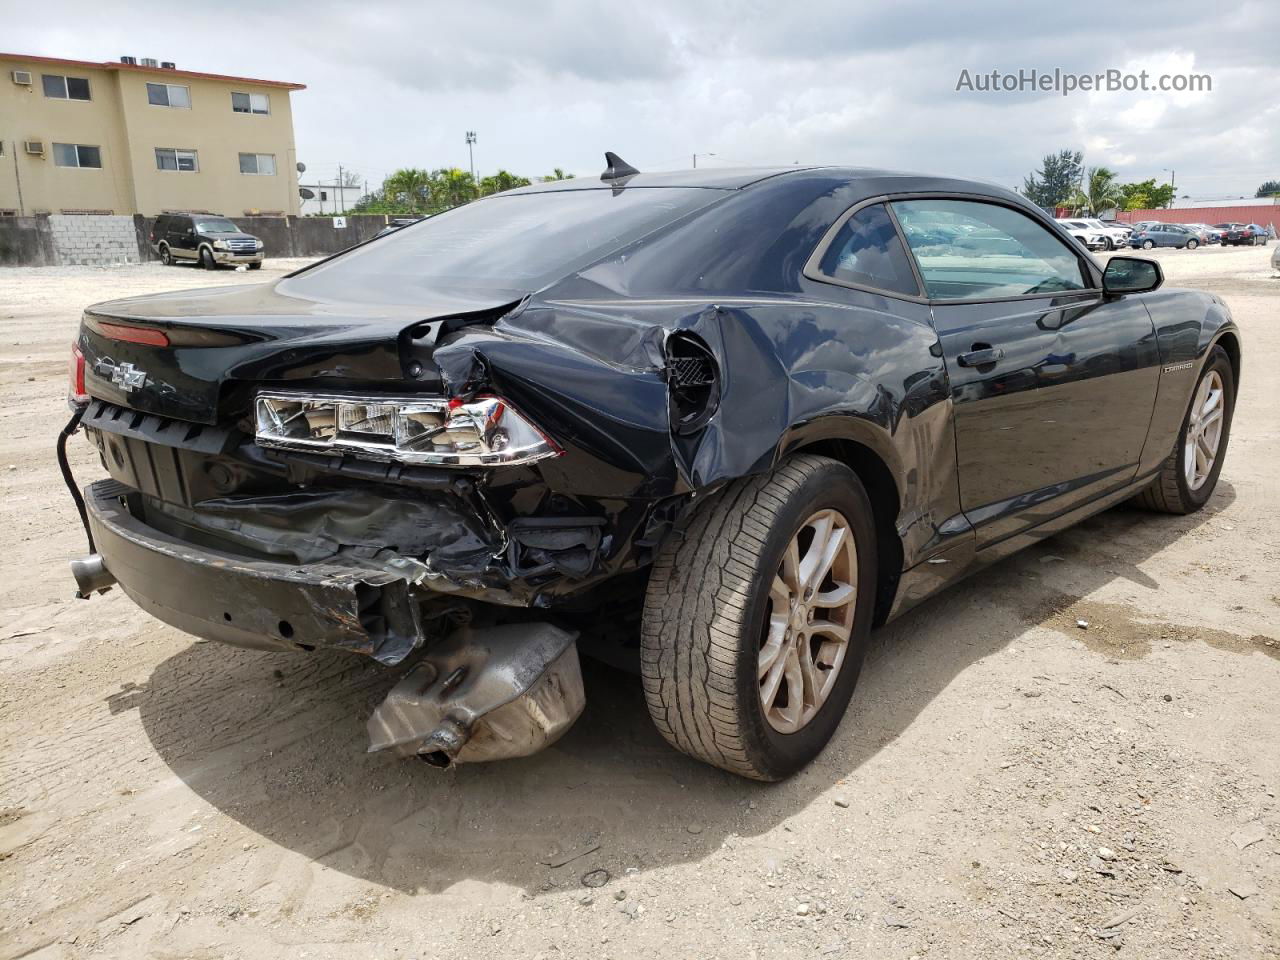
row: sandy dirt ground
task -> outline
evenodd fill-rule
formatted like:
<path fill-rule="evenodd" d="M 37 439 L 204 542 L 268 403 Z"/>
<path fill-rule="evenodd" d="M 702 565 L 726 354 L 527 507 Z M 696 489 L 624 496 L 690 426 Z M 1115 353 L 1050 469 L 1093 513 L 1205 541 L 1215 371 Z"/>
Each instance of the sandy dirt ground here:
<path fill-rule="evenodd" d="M 1119 507 L 979 575 L 877 633 L 859 689 L 834 742 L 806 772 L 779 786 L 747 783 L 671 752 L 650 725 L 636 678 L 588 664 L 588 712 L 555 748 L 527 760 L 443 771 L 365 751 L 365 718 L 398 674 L 349 655 L 268 655 L 199 642 L 144 615 L 119 592 L 76 602 L 65 562 L 84 551 L 83 536 L 53 461 L 54 436 L 63 423 L 67 348 L 83 305 L 124 294 L 274 278 L 288 265 L 274 262 L 255 276 L 157 266 L 0 270 L 0 536 L 0 956 L 45 958 L 824 957 L 1045 957 L 1280 958 L 1280 395 L 1270 361 L 1280 355 L 1280 280 L 1267 265 L 1271 248 L 1158 252 L 1170 281 L 1223 295 L 1245 333 L 1244 373 L 1229 454 L 1216 495 L 1199 515 L 1173 518 Z M 101 473 L 85 442 L 75 439 L 73 460 L 84 483 Z"/>

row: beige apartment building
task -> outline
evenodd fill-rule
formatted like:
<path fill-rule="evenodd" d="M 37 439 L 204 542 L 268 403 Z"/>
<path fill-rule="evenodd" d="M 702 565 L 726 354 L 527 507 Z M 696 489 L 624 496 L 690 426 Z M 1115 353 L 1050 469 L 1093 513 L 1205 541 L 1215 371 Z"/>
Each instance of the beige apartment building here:
<path fill-rule="evenodd" d="M 156 215 L 166 211 L 202 211 L 234 216 L 299 214 L 299 201 L 290 94 L 305 85 L 180 70 L 166 62 L 94 62 L 0 53 L 0 215 L 30 216 L 45 213 L 100 213 Z"/>

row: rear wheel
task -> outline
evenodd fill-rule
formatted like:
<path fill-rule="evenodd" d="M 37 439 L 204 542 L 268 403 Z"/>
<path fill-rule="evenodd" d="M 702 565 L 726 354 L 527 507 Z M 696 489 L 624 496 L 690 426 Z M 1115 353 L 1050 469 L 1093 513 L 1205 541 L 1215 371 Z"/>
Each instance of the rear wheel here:
<path fill-rule="evenodd" d="M 159 252 L 161 263 L 166 266 L 173 265 L 173 259 L 169 248 L 167 244 L 161 244 L 159 248 Z"/>
<path fill-rule="evenodd" d="M 261 268 L 262 264 L 259 260 L 259 262 L 254 262 L 249 264 L 248 267 L 251 270 L 257 270 Z"/>
<path fill-rule="evenodd" d="M 872 617 L 876 583 L 876 535 L 869 498 L 857 477 L 843 463 L 803 454 L 785 462 L 771 474 L 737 481 L 696 510 L 686 527 L 667 541 L 653 565 L 645 603 L 642 638 L 642 674 L 649 711 L 661 734 L 677 749 L 739 775 L 762 780 L 781 780 L 804 766 L 827 744 L 845 712 L 859 673 Z"/>
<path fill-rule="evenodd" d="M 1228 355 L 1220 346 L 1213 346 L 1201 373 L 1174 450 L 1165 461 L 1153 483 L 1138 496 L 1139 503 L 1151 509 L 1166 513 L 1185 514 L 1199 510 L 1208 500 L 1216 486 L 1226 454 L 1234 403 L 1234 378 Z"/>
<path fill-rule="evenodd" d="M 1199 244 L 1197 240 L 1192 239 L 1187 241 L 1186 248 L 1189 250 L 1193 250 L 1197 248 Z"/>

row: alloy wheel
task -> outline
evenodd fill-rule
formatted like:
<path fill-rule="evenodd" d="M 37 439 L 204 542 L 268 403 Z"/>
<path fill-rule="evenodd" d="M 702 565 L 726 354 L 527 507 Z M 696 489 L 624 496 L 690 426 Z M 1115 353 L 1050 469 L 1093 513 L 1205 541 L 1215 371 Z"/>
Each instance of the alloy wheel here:
<path fill-rule="evenodd" d="M 809 723 L 826 701 L 836 683 L 849 648 L 857 598 L 858 562 L 856 543 L 848 521 L 838 511 L 827 509 L 810 515 L 790 541 L 770 587 L 768 611 L 758 658 L 759 697 L 767 722 L 781 734 L 795 733 Z"/>
<path fill-rule="evenodd" d="M 1224 407 L 1224 386 L 1220 374 L 1215 370 L 1209 372 L 1202 380 L 1197 390 L 1186 429 L 1183 469 L 1187 487 L 1191 490 L 1199 489 L 1208 480 L 1218 456 L 1222 434 Z"/>

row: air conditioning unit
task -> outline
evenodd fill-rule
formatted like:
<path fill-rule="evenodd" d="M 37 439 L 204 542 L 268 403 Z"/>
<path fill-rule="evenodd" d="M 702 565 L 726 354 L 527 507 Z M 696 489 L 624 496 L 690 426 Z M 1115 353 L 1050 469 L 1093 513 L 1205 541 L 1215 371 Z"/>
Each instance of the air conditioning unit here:
<path fill-rule="evenodd" d="M 24 150 L 29 155 L 40 156 L 44 156 L 45 152 L 45 147 L 43 141 L 33 140 L 26 140 L 24 143 Z"/>
<path fill-rule="evenodd" d="M 137 65 L 137 58 L 134 56 L 126 56 L 120 56 L 120 61 L 122 64 L 133 65 Z"/>
<path fill-rule="evenodd" d="M 161 69 L 176 70 L 176 63 L 171 61 L 162 61 L 160 64 Z"/>
<path fill-rule="evenodd" d="M 12 80 L 15 84 L 31 86 L 33 82 L 31 71 L 14 70 L 11 73 Z"/>
<path fill-rule="evenodd" d="M 158 67 L 158 61 L 154 58 L 147 58 L 143 57 L 140 62 L 143 67 L 155 68 Z"/>

